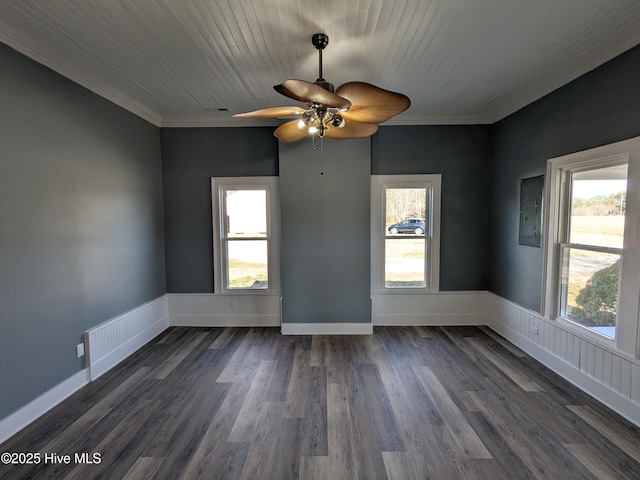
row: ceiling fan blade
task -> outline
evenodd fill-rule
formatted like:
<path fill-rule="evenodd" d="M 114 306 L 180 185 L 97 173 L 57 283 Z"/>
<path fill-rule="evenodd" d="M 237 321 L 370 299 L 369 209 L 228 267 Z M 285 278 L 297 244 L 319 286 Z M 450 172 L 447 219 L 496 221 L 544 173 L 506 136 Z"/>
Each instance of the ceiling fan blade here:
<path fill-rule="evenodd" d="M 269 107 L 254 111 L 234 114 L 233 117 L 240 118 L 269 118 L 284 117 L 301 114 L 305 112 L 305 109 L 295 106 L 279 106 L 275 107 Z"/>
<path fill-rule="evenodd" d="M 302 80 L 290 79 L 285 81 L 281 84 L 273 87 L 279 93 L 293 99 L 309 104 L 316 103 L 321 104 L 326 107 L 342 109 L 351 107 L 351 102 L 345 98 L 337 95 L 313 83 Z"/>
<path fill-rule="evenodd" d="M 281 141 L 284 143 L 292 143 L 300 140 L 309 136 L 306 129 L 298 129 L 298 120 L 292 120 L 281 125 L 274 131 L 274 135 Z"/>
<path fill-rule="evenodd" d="M 353 121 L 378 124 L 388 120 L 394 116 L 408 109 L 411 104 L 410 99 L 403 94 L 389 91 L 364 82 L 348 82 L 338 87 L 335 94 L 343 97 L 352 103 L 350 110 L 340 114 L 348 121 Z"/>
<path fill-rule="evenodd" d="M 378 129 L 378 125 L 370 123 L 363 123 L 355 121 L 351 121 L 346 123 L 343 128 L 329 128 L 325 135 L 326 138 L 337 139 L 354 139 L 367 137 L 375 133 Z"/>

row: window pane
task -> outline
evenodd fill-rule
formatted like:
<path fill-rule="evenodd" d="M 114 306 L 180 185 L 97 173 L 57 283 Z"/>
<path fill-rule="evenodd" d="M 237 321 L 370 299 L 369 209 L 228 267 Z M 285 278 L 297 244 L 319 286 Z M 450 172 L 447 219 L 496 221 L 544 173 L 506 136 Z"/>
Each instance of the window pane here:
<path fill-rule="evenodd" d="M 426 285 L 425 270 L 425 238 L 419 238 L 411 239 L 407 238 L 401 238 L 397 239 L 385 239 L 385 287 L 390 288 L 424 288 Z"/>
<path fill-rule="evenodd" d="M 268 267 L 267 244 L 266 240 L 231 240 L 227 242 L 228 256 L 228 283 L 227 288 L 260 289 L 264 289 L 268 288 Z"/>
<path fill-rule="evenodd" d="M 389 188 L 385 190 L 385 216 L 386 234 L 399 235 L 423 235 L 428 229 L 425 223 L 427 190 L 426 188 Z"/>
<path fill-rule="evenodd" d="M 626 205 L 627 171 L 627 165 L 617 166 L 580 172 L 572 174 L 571 222 L 570 222 L 569 243 L 610 247 L 622 248 L 623 244 L 624 224 Z"/>
<path fill-rule="evenodd" d="M 611 338 L 615 338 L 615 331 L 620 270 L 620 255 L 566 247 L 562 251 L 561 306 L 561 315 L 565 318 Z"/>
<path fill-rule="evenodd" d="M 226 190 L 225 194 L 226 216 L 226 236 L 230 238 L 247 237 L 266 237 L 267 231 L 267 194 L 266 190 Z"/>

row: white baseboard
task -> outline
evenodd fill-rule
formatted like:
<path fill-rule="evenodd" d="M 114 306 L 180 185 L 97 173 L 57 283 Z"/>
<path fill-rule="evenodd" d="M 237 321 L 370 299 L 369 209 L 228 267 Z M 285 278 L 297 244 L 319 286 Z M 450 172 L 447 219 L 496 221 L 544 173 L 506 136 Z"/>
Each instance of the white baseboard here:
<path fill-rule="evenodd" d="M 64 400 L 88 383 L 88 370 L 81 370 L 75 374 L 38 397 L 12 414 L 0 421 L 0 443 L 5 441 Z"/>
<path fill-rule="evenodd" d="M 586 336 L 581 336 L 579 331 L 568 330 L 535 312 L 528 310 L 491 293 L 486 293 L 486 307 L 488 323 L 491 328 L 565 379 L 598 400 L 636 425 L 640 425 L 640 361 L 601 346 Z M 532 333 L 531 326 L 538 334 Z"/>
<path fill-rule="evenodd" d="M 364 335 L 373 333 L 373 323 L 282 323 L 282 335 Z"/>
<path fill-rule="evenodd" d="M 87 360 L 90 379 L 94 380 L 118 364 L 165 330 L 170 326 L 168 312 L 167 295 L 163 296 L 134 309 L 91 329 L 85 333 L 85 345 L 87 352 Z"/>

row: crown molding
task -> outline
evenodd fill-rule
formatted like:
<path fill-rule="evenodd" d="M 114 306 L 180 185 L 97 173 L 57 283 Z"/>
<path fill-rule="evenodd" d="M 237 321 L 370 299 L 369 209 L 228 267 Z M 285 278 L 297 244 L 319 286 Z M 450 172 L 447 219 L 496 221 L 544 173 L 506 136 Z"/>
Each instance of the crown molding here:
<path fill-rule="evenodd" d="M 527 94 L 519 96 L 512 101 L 502 102 L 492 113 L 487 116 L 489 123 L 496 123 L 566 85 L 601 66 L 640 44 L 640 31 L 637 34 L 620 41 L 610 48 L 596 52 L 589 50 L 586 56 L 587 60 L 578 68 L 567 74 L 562 76 L 555 77 L 553 84 L 546 84 L 534 89 L 530 88 L 526 90 Z"/>
<path fill-rule="evenodd" d="M 381 126 L 389 126 L 428 125 L 464 125 L 487 124 L 492 123 L 490 119 L 483 115 L 435 115 L 431 116 L 419 115 L 412 115 L 402 114 L 381 124 Z"/>
<path fill-rule="evenodd" d="M 252 119 L 225 117 L 167 117 L 163 118 L 162 128 L 215 127 L 278 127 L 282 122 L 277 119 Z"/>
<path fill-rule="evenodd" d="M 162 116 L 146 106 L 116 90 L 108 88 L 99 82 L 83 73 L 51 57 L 32 43 L 26 40 L 4 22 L 0 21 L 0 41 L 23 55 L 48 68 L 83 87 L 158 127 L 162 126 Z"/>

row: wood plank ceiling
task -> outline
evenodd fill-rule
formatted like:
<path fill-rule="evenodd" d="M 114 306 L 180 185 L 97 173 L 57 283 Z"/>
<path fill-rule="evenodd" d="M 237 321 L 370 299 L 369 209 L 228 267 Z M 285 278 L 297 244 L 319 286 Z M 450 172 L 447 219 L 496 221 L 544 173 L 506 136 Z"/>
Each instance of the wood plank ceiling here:
<path fill-rule="evenodd" d="M 493 123 L 640 43 L 640 5 L 637 0 L 253 0 L 75 0 L 53 1 L 31 0 L 0 0 L 0 41 L 159 126 L 231 126 L 271 124 L 275 121 L 233 119 L 230 114 L 275 105 L 297 104 L 276 93 L 271 87 L 290 77 L 314 81 L 318 75 L 317 52 L 309 41 L 313 33 L 326 32 L 331 40 L 324 54 L 324 76 L 336 86 L 357 79 L 410 96 L 413 107 L 388 123 L 399 124 L 444 124 Z"/>

